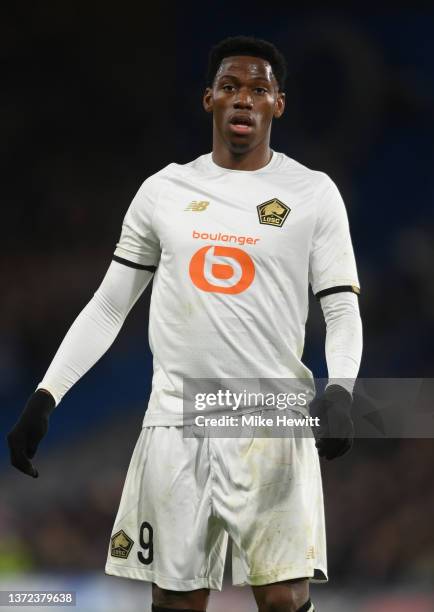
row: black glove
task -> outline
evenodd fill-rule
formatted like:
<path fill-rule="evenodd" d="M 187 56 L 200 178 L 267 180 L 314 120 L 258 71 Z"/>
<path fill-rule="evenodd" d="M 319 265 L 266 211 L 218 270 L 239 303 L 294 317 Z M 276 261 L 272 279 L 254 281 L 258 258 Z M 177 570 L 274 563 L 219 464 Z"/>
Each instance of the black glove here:
<path fill-rule="evenodd" d="M 38 472 L 30 460 L 34 457 L 40 442 L 48 430 L 49 416 L 55 406 L 55 401 L 52 395 L 46 391 L 38 390 L 29 397 L 23 412 L 18 421 L 7 437 L 10 453 L 10 459 L 13 466 L 24 473 L 36 478 L 38 477 Z"/>
<path fill-rule="evenodd" d="M 310 408 L 310 413 L 312 417 L 319 417 L 319 426 L 313 428 L 319 456 L 331 460 L 344 454 L 350 450 L 352 446 L 354 437 L 354 427 L 351 415 L 352 396 L 347 390 L 338 385 L 330 385 L 321 397 L 312 401 Z"/>

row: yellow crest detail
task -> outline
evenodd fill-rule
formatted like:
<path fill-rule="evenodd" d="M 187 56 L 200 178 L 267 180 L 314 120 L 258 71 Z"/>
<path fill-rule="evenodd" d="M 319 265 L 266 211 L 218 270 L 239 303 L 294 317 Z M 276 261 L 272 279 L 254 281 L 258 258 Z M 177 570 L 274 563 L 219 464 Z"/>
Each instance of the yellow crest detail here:
<path fill-rule="evenodd" d="M 289 207 L 277 198 L 274 198 L 270 200 L 258 205 L 257 208 L 259 220 L 260 223 L 278 227 L 282 227 L 283 224 L 291 210 Z"/>
<path fill-rule="evenodd" d="M 126 559 L 130 552 L 134 543 L 132 539 L 123 531 L 125 530 L 120 530 L 111 537 L 111 556 L 116 557 L 122 558 Z"/>

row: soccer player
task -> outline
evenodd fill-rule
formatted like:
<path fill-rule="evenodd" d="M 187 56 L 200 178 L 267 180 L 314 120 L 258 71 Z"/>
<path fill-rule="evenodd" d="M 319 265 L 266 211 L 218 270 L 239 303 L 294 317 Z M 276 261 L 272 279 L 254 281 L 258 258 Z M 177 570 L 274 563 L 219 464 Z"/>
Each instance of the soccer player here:
<path fill-rule="evenodd" d="M 221 589 L 228 534 L 233 540 L 233 584 L 251 584 L 259 611 L 313 611 L 308 582 L 327 580 L 323 500 L 318 454 L 331 460 L 349 450 L 354 434 L 350 411 L 352 384 L 358 373 L 363 342 L 357 297 L 359 286 L 345 207 L 336 186 L 325 173 L 311 170 L 270 147 L 271 126 L 285 111 L 285 60 L 273 44 L 255 38 L 238 36 L 223 40 L 212 49 L 203 106 L 213 117 L 213 151 L 185 165 L 172 163 L 144 181 L 127 212 L 112 262 L 97 292 L 70 328 L 45 375 L 8 438 L 13 466 L 32 476 L 39 474 L 31 461 L 48 426 L 49 415 L 68 390 L 110 347 L 129 311 L 153 277 L 149 333 L 154 362 L 152 392 L 126 480 L 109 547 L 106 573 L 153 582 L 153 612 L 206 609 L 210 589 Z M 329 383 L 323 395 L 310 406 L 321 424 L 314 437 L 248 438 L 184 437 L 182 425 L 183 382 L 186 378 L 313 379 L 302 360 L 309 285 L 321 303 L 326 322 L 326 355 Z"/>

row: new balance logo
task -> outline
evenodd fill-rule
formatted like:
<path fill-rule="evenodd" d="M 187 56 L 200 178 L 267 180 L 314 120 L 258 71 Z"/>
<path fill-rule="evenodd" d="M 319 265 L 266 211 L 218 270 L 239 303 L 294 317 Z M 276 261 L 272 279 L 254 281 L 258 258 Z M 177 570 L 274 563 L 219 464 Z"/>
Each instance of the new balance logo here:
<path fill-rule="evenodd" d="M 315 551 L 314 546 L 309 546 L 307 550 L 306 559 L 315 559 Z"/>
<path fill-rule="evenodd" d="M 199 212 L 206 210 L 209 204 L 209 201 L 193 201 L 184 210 L 188 211 L 192 211 Z"/>

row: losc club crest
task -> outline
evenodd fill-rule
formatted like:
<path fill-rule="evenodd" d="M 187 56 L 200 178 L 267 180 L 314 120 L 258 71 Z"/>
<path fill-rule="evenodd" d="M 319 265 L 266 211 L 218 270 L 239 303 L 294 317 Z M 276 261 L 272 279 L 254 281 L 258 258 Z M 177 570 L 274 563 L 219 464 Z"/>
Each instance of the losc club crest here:
<path fill-rule="evenodd" d="M 134 543 L 132 539 L 122 530 L 120 530 L 111 537 L 111 556 L 126 559 L 130 552 Z"/>
<path fill-rule="evenodd" d="M 283 224 L 291 210 L 289 207 L 277 198 L 275 198 L 258 205 L 257 209 L 260 223 L 278 227 L 282 227 Z"/>

